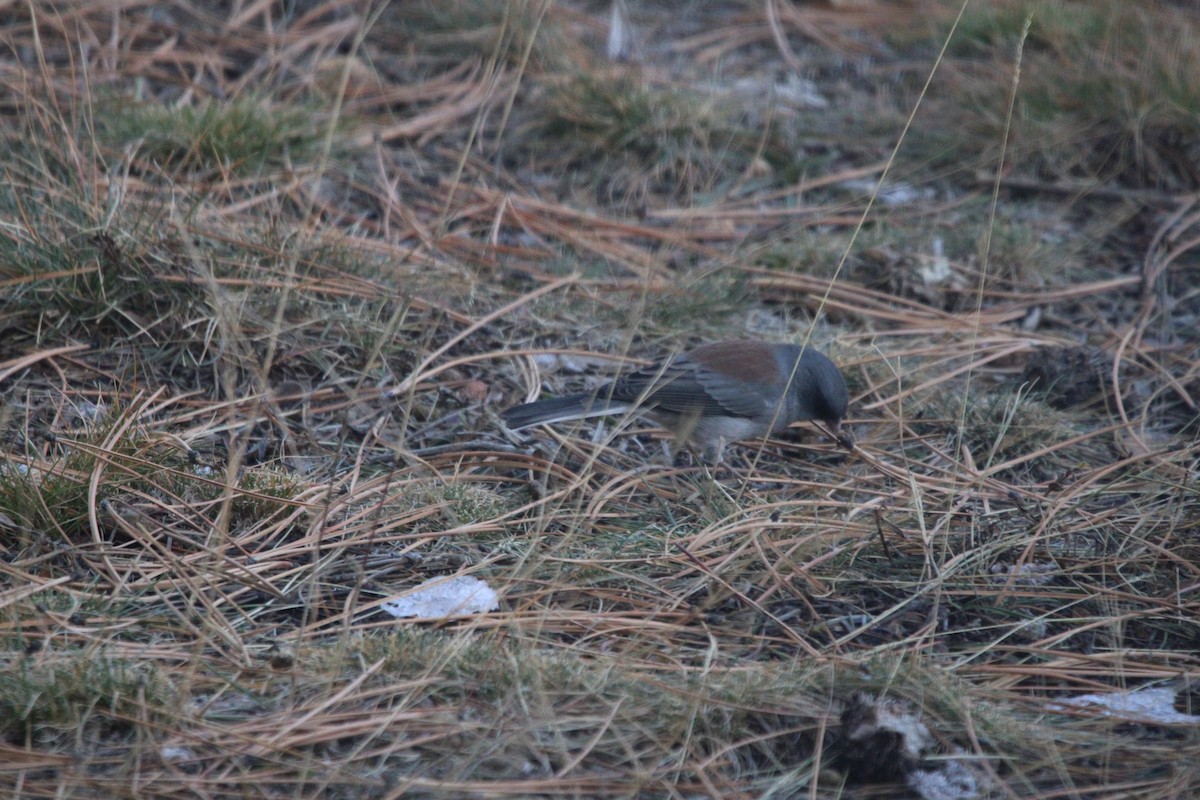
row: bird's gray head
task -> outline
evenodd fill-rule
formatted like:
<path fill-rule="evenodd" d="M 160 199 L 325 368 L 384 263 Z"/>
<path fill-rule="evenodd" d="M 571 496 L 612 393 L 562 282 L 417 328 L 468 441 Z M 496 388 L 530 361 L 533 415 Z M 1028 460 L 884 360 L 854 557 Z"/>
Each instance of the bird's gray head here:
<path fill-rule="evenodd" d="M 813 419 L 828 423 L 836 433 L 848 409 L 849 395 L 845 380 L 836 366 L 830 359 L 810 347 L 790 346 L 785 362 L 781 362 L 781 368 L 790 371 L 795 367 L 788 392 L 796 413 L 796 419 Z"/>

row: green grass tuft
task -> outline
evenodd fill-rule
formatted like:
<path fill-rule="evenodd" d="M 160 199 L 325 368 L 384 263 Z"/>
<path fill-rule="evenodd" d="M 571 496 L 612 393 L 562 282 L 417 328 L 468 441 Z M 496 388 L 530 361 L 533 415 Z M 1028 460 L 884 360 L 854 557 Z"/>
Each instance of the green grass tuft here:
<path fill-rule="evenodd" d="M 173 173 L 192 172 L 211 175 L 256 177 L 269 169 L 278 169 L 293 161 L 305 161 L 311 156 L 323 132 L 311 109 L 276 105 L 266 99 L 251 97 L 228 103 L 206 102 L 176 106 L 114 100 L 97 115 L 97 131 L 102 142 L 112 149 L 130 151 L 136 162 L 157 165 L 153 171 L 160 169 Z"/>

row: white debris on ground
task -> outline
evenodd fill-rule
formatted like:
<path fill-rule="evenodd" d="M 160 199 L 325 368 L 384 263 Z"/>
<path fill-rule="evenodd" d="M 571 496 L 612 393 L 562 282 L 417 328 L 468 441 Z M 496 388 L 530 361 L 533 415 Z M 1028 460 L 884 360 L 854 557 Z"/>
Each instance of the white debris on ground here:
<path fill-rule="evenodd" d="M 1200 716 L 1179 712 L 1175 706 L 1177 690 L 1169 687 L 1157 687 L 1110 693 L 1082 695 L 1057 701 L 1048 706 L 1050 711 L 1085 710 L 1092 711 L 1104 716 L 1164 724 L 1200 724 Z"/>
<path fill-rule="evenodd" d="M 380 608 L 397 618 L 417 617 L 424 618 L 441 618 L 458 615 L 488 612 L 499 608 L 498 594 L 482 580 L 468 576 L 456 576 L 448 578 L 440 577 L 426 581 L 399 597 L 384 602 Z"/>

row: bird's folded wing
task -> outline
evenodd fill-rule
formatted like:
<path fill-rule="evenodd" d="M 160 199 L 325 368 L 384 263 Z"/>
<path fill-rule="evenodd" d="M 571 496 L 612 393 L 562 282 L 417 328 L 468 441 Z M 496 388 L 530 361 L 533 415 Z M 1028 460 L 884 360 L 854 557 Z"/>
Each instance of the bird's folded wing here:
<path fill-rule="evenodd" d="M 764 386 L 739 384 L 724 377 L 698 368 L 685 357 L 680 357 L 666 367 L 660 366 L 650 367 L 630 373 L 612 385 L 610 396 L 615 400 L 624 401 L 679 414 L 713 416 L 757 417 L 769 411 L 769 403 L 776 402 L 779 394 Z"/>

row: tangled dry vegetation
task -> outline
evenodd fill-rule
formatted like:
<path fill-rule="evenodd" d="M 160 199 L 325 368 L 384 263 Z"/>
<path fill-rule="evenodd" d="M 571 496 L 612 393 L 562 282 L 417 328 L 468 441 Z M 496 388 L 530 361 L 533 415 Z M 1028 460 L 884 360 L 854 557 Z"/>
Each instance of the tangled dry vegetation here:
<path fill-rule="evenodd" d="M 1194 678 L 1200 647 L 1200 204 L 1200 18 L 1188 3 L 942 2 L 615 4 L 570 0 L 229 3 L 65 0 L 0 4 L 4 182 L 0 189 L 0 597 L 4 611 L 0 783 L 8 797 L 992 797 L 1185 798 L 1200 795 Z M 654 429 L 592 422 L 507 435 L 495 412 L 530 396 L 592 385 L 620 363 L 732 335 L 813 342 L 840 363 L 852 388 L 852 453 L 801 425 L 780 440 L 740 445 L 721 468 L 664 457 Z M 474 575 L 500 593 L 497 612 L 397 621 L 379 607 L 432 577 Z M 1083 693 L 1141 703 L 1135 710 L 1072 704 Z"/>

